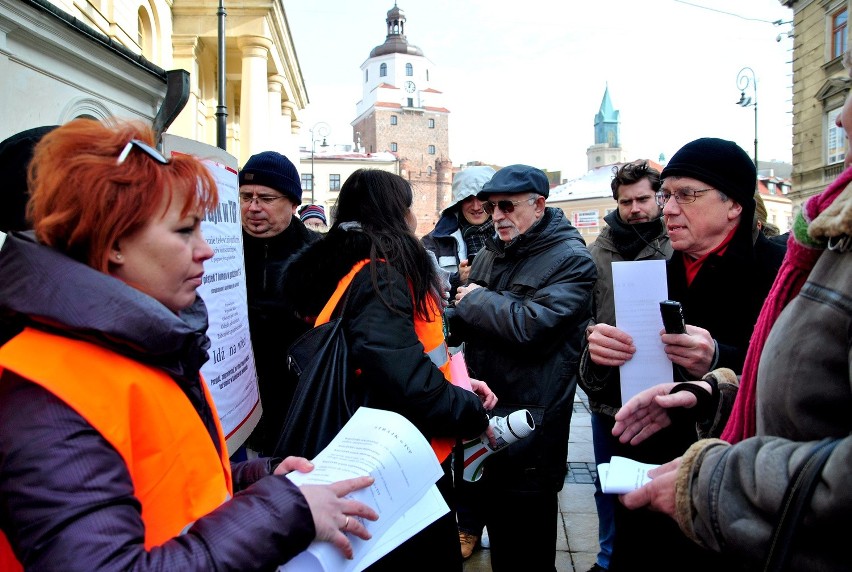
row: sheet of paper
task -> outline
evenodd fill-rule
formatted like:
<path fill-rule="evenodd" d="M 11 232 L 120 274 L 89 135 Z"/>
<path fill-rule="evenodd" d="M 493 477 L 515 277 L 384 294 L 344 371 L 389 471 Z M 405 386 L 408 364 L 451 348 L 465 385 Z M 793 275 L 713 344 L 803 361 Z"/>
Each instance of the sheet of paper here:
<path fill-rule="evenodd" d="M 353 572 L 359 572 L 376 562 L 382 557 L 445 514 L 450 510 L 442 496 L 434 484 L 421 499 L 410 509 L 405 513 L 387 530 L 359 564 Z"/>
<path fill-rule="evenodd" d="M 602 492 L 609 494 L 624 494 L 637 489 L 652 480 L 647 473 L 652 469 L 658 467 L 659 465 L 641 463 L 624 457 L 613 456 L 609 463 L 598 464 L 598 473 Z"/>
<path fill-rule="evenodd" d="M 443 500 L 437 507 L 433 495 L 421 502 L 433 490 L 440 497 L 433 485 L 444 473 L 429 443 L 409 421 L 397 413 L 361 407 L 328 446 L 313 459 L 315 469 L 309 473 L 291 473 L 287 476 L 296 484 L 325 484 L 368 474 L 376 478 L 373 487 L 352 493 L 349 497 L 369 505 L 379 514 L 379 521 L 361 521 L 373 536 L 368 542 L 350 535 L 355 555 L 353 560 L 346 560 L 338 550 L 328 543 L 315 542 L 305 551 L 279 569 L 284 572 L 315 570 L 356 572 L 366 567 L 361 560 L 378 558 L 369 554 L 381 543 L 385 554 L 449 510 Z M 393 534 L 385 539 L 389 529 Z M 397 524 L 404 514 L 406 519 Z"/>
<path fill-rule="evenodd" d="M 613 262 L 612 268 L 616 321 L 616 326 L 630 335 L 636 348 L 636 354 L 620 368 L 622 403 L 626 403 L 630 398 L 645 389 L 660 383 L 672 382 L 673 376 L 672 364 L 666 357 L 660 335 L 663 326 L 658 303 L 667 298 L 666 264 L 664 260 Z"/>

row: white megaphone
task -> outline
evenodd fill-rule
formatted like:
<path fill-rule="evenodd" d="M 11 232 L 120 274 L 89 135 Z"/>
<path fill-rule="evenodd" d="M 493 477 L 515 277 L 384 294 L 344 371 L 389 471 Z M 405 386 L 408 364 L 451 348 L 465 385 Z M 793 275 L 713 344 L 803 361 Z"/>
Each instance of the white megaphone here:
<path fill-rule="evenodd" d="M 464 463 L 463 476 L 464 480 L 472 482 L 479 480 L 483 471 L 483 462 L 488 456 L 501 450 L 513 443 L 530 435 L 535 430 L 535 423 L 529 411 L 523 408 L 503 417 L 492 417 L 488 424 L 493 431 L 496 441 L 496 447 L 492 448 L 486 431 L 479 438 L 463 442 L 462 446 L 464 457 Z"/>

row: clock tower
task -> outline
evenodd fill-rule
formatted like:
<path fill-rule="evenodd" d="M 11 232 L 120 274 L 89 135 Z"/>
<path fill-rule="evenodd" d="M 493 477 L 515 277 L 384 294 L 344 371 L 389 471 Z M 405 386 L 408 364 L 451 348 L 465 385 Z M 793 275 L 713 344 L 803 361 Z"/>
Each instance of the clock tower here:
<path fill-rule="evenodd" d="M 366 152 L 389 151 L 395 153 L 400 162 L 400 174 L 409 181 L 414 192 L 413 210 L 418 220 L 417 234 L 422 235 L 432 230 L 442 211 L 450 202 L 452 171 L 448 142 L 448 121 L 449 111 L 444 105 L 444 94 L 435 87 L 435 66 L 423 53 L 421 49 L 409 43 L 405 34 L 406 16 L 396 4 L 386 15 L 387 34 L 384 43 L 372 49 L 367 60 L 361 65 L 362 99 L 356 106 L 356 118 L 352 123 L 355 141 L 359 141 Z"/>

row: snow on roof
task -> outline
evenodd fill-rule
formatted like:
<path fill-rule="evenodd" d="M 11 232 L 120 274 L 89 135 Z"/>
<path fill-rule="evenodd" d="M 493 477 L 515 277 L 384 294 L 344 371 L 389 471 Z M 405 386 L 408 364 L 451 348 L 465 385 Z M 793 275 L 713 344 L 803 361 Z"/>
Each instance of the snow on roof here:
<path fill-rule="evenodd" d="M 605 165 L 591 170 L 582 176 L 552 188 L 547 202 L 553 202 L 594 198 L 611 197 L 612 193 L 610 185 L 613 175 L 612 169 L 616 165 Z"/>

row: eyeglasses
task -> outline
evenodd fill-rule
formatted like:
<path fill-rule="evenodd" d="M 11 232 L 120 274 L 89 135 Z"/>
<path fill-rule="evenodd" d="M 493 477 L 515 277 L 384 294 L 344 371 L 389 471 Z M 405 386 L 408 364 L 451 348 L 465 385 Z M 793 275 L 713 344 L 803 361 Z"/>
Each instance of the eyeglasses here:
<path fill-rule="evenodd" d="M 711 188 L 706 188 L 697 190 L 685 189 L 676 191 L 673 193 L 669 191 L 660 190 L 655 193 L 656 204 L 661 207 L 664 207 L 673 195 L 677 204 L 687 204 L 695 202 L 699 195 L 699 193 L 703 193 L 715 189 Z"/>
<path fill-rule="evenodd" d="M 256 202 L 260 205 L 271 205 L 277 200 L 285 198 L 284 196 L 260 195 L 256 195 L 249 193 L 239 193 L 240 201 L 244 204 L 250 204 Z"/>
<path fill-rule="evenodd" d="M 516 206 L 524 202 L 528 202 L 530 204 L 535 201 L 537 197 L 527 197 L 529 198 L 515 201 L 506 200 L 502 200 L 495 202 L 489 201 L 485 201 L 482 203 L 483 209 L 489 215 L 493 214 L 494 210 L 499 208 L 500 211 L 506 214 L 510 214 L 514 211 Z"/>
<path fill-rule="evenodd" d="M 136 148 L 143 152 L 153 159 L 157 162 L 164 165 L 168 164 L 169 160 L 164 157 L 158 150 L 144 142 L 137 139 L 131 139 L 122 150 L 116 161 L 116 165 L 120 165 L 123 164 L 133 149 Z"/>

